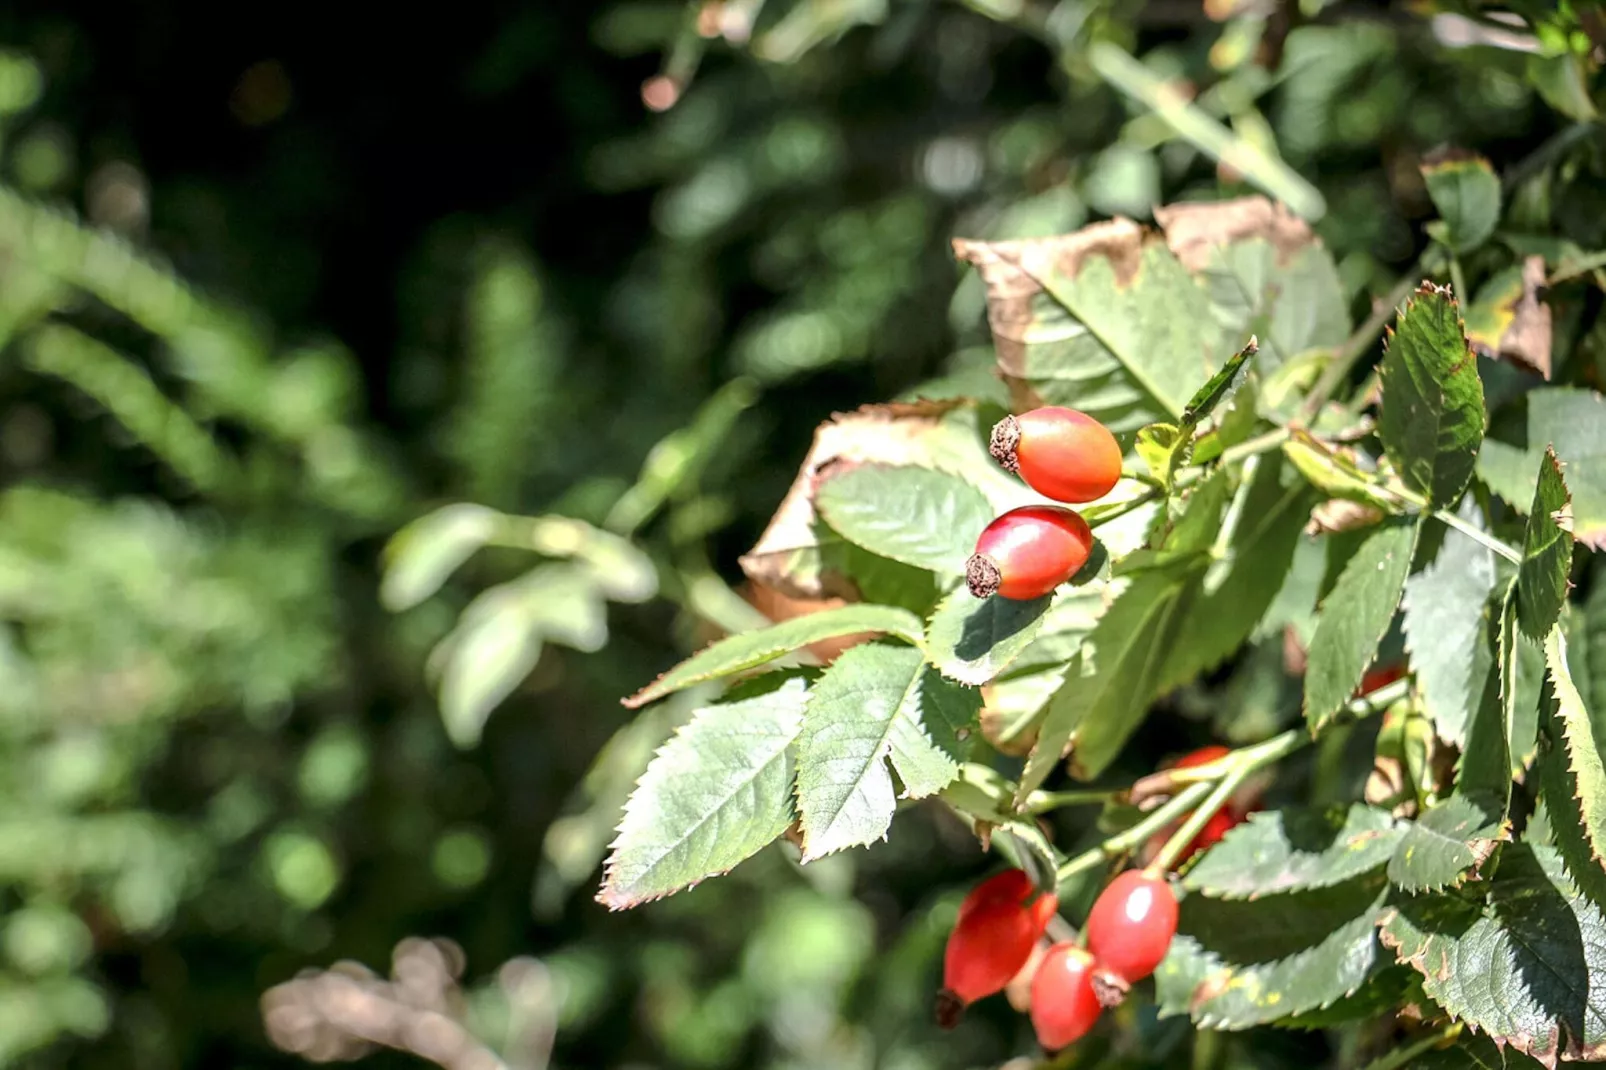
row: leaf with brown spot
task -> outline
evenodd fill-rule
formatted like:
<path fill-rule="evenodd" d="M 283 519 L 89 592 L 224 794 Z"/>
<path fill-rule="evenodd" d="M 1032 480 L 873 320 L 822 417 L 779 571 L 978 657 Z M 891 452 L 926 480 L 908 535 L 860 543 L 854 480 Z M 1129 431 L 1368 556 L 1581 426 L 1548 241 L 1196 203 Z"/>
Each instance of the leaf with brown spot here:
<path fill-rule="evenodd" d="M 1019 405 L 1066 404 L 1091 414 L 1119 433 L 1179 418 L 1191 397 L 1224 363 L 1244 337 L 1228 337 L 1212 315 L 1209 296 L 1160 239 L 1130 220 L 1117 218 L 1068 235 L 1008 242 L 954 241 L 955 256 L 976 266 L 987 289 L 989 317 L 999 364 Z"/>
<path fill-rule="evenodd" d="M 1468 340 L 1478 355 L 1491 359 L 1503 359 L 1550 380 L 1552 368 L 1552 311 L 1540 296 L 1546 281 L 1545 259 L 1536 255 L 1527 257 L 1520 266 L 1515 266 L 1494 276 L 1479 289 L 1477 298 L 1467 307 L 1465 317 Z"/>
<path fill-rule="evenodd" d="M 822 523 L 813 500 L 822 481 L 849 469 L 869 464 L 924 467 L 961 477 L 981 491 L 997 511 L 1039 500 L 1023 484 L 1002 472 L 987 454 L 981 425 L 985 420 L 973 403 L 953 401 L 874 405 L 836 416 L 820 425 L 797 476 L 756 545 L 739 560 L 747 577 L 793 598 L 843 598 L 852 602 L 866 596 L 842 561 L 842 538 Z"/>

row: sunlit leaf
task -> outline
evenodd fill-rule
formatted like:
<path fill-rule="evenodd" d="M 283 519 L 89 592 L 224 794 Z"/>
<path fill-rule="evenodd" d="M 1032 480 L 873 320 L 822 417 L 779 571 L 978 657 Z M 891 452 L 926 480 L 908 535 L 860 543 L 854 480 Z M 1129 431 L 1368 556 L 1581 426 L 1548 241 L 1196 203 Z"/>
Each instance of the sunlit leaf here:
<path fill-rule="evenodd" d="M 804 615 L 764 628 L 731 636 L 716 642 L 660 676 L 657 680 L 623 701 L 624 706 L 636 708 L 697 683 L 741 673 L 813 643 L 858 633 L 882 633 L 917 643 L 922 639 L 919 619 L 905 609 L 875 605 L 849 605 Z"/>
<path fill-rule="evenodd" d="M 1493 553 L 1459 530 L 1447 529 L 1435 561 L 1407 581 L 1403 600 L 1403 627 L 1410 663 L 1422 692 L 1423 701 L 1439 735 L 1459 746 L 1493 660 L 1486 638 L 1491 615 L 1490 598 L 1497 577 Z M 1463 509 L 1463 518 L 1476 509 Z"/>
<path fill-rule="evenodd" d="M 702 709 L 659 750 L 627 803 L 597 900 L 615 911 L 660 898 L 734 867 L 782 834 L 794 820 L 792 744 L 802 724 L 808 692 L 804 681 L 793 678 L 765 695 Z"/>
<path fill-rule="evenodd" d="M 1464 333 L 1458 307 L 1447 290 L 1426 283 L 1406 305 L 1388 342 L 1380 373 L 1382 393 L 1379 433 L 1388 456 L 1409 487 L 1425 495 L 1434 506 L 1453 506 L 1471 480 L 1486 422 L 1482 383 Z"/>
<path fill-rule="evenodd" d="M 1543 639 L 1556 623 L 1567 598 L 1573 550 L 1569 493 L 1554 452 L 1548 449 L 1541 462 L 1533 504 L 1528 515 L 1517 582 L 1517 615 L 1522 631 L 1532 639 Z"/>
<path fill-rule="evenodd" d="M 986 497 L 971 484 L 955 476 L 929 468 L 869 464 L 839 468 L 818 481 L 814 505 L 833 530 L 867 551 L 902 563 L 954 576 L 964 575 L 966 561 L 975 548 L 976 539 L 995 515 Z"/>
<path fill-rule="evenodd" d="M 870 643 L 845 652 L 813 686 L 798 739 L 798 802 L 806 861 L 853 846 L 867 845 L 885 836 L 897 802 L 889 761 L 903 783 L 905 797 L 919 798 L 943 789 L 957 774 L 957 760 L 964 755 L 960 735 L 968 736 L 980 704 L 977 691 L 952 684 L 927 665 L 917 649 Z"/>
<path fill-rule="evenodd" d="M 1517 512 L 1527 513 L 1536 497 L 1538 478 L 1547 447 L 1552 447 L 1561 462 L 1571 497 L 1573 538 L 1595 549 L 1606 548 L 1606 398 L 1589 390 L 1567 387 L 1551 387 L 1526 394 L 1526 421 L 1517 445 L 1491 438 L 1485 440 L 1478 456 L 1477 474 Z"/>
<path fill-rule="evenodd" d="M 1342 883 L 1384 866 L 1405 832 L 1405 826 L 1383 810 L 1355 802 L 1347 808 L 1274 810 L 1254 813 L 1201 858 L 1188 873 L 1183 884 L 1188 890 L 1219 898 L 1250 899 L 1278 893 L 1314 889 Z"/>
<path fill-rule="evenodd" d="M 1305 712 L 1308 724 L 1317 729 L 1345 704 L 1359 686 L 1399 605 L 1416 542 L 1419 522 L 1400 518 L 1386 523 L 1372 531 L 1346 565 L 1332 591 L 1326 597 L 1310 647 L 1306 673 Z"/>
<path fill-rule="evenodd" d="M 1425 993 L 1446 1011 L 1492 1038 L 1551 1065 L 1561 1053 L 1571 1058 L 1597 1058 L 1606 1053 L 1606 993 L 1590 979 L 1606 969 L 1606 922 L 1597 906 L 1577 892 L 1553 849 L 1513 843 L 1505 848 L 1493 879 L 1450 893 L 1399 897 L 1382 918 L 1381 935 L 1385 944 L 1420 973 Z"/>

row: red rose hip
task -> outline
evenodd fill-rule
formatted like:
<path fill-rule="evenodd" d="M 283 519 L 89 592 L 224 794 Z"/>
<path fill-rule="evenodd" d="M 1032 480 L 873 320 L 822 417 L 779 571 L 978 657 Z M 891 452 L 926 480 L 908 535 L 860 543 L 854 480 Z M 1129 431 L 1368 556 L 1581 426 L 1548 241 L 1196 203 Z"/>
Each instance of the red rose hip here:
<path fill-rule="evenodd" d="M 967 564 L 967 585 L 974 596 L 981 599 L 996 594 L 1008 599 L 1029 600 L 1045 596 L 1073 577 L 1083 566 L 1091 554 L 1094 538 L 1085 520 L 1073 510 L 1052 506 L 1025 506 L 1008 511 L 988 525 L 977 540 L 975 552 Z"/>
<path fill-rule="evenodd" d="M 1070 943 L 1059 943 L 1050 948 L 1039 965 L 1031 986 L 1030 1016 L 1038 1041 L 1050 1053 L 1057 1052 L 1085 1036 L 1095 1024 L 1103 1009 L 1091 983 L 1096 964 L 1092 955 Z"/>
<path fill-rule="evenodd" d="M 1104 1006 L 1113 1006 L 1122 1001 L 1130 984 L 1150 975 L 1165 957 L 1177 927 L 1179 904 L 1164 877 L 1132 869 L 1117 876 L 1101 893 L 1091 909 L 1085 929 L 1088 948 L 1099 964 L 1092 979 L 1095 991 Z"/>
<path fill-rule="evenodd" d="M 1075 503 L 1091 502 L 1109 493 L 1121 476 L 1122 452 L 1112 433 L 1096 419 L 1072 409 L 1048 405 L 1017 416 L 1006 416 L 992 430 L 990 450 L 1003 467 L 1020 475 L 1034 490 L 1056 501 Z"/>
<path fill-rule="evenodd" d="M 1003 990 L 1028 962 L 1037 942 L 1057 908 L 1057 897 L 1046 892 L 1027 902 L 1037 889 L 1024 872 L 1012 869 L 989 879 L 972 891 L 961 906 L 959 916 L 947 942 L 944 961 L 944 987 L 937 1001 L 937 1020 L 945 1029 L 956 1025 L 966 1005 Z"/>

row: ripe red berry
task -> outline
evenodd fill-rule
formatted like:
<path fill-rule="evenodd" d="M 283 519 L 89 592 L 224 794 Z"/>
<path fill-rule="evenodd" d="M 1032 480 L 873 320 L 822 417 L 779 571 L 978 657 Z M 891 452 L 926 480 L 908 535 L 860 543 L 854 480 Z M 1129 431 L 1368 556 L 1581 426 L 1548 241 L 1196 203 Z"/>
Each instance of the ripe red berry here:
<path fill-rule="evenodd" d="M 1073 510 L 1051 506 L 1028 506 L 1010 510 L 991 522 L 978 538 L 975 552 L 967 564 L 967 585 L 976 598 L 986 598 L 996 593 L 1007 599 L 1031 600 L 1048 594 L 1075 575 L 1090 557 L 1094 539 L 1087 522 Z"/>
<path fill-rule="evenodd" d="M 1216 744 L 1210 744 L 1192 751 L 1175 761 L 1172 768 L 1193 768 L 1207 765 L 1227 756 L 1230 752 L 1229 748 Z"/>
<path fill-rule="evenodd" d="M 1405 676 L 1405 666 L 1399 662 L 1391 665 L 1375 666 L 1366 672 L 1356 693 L 1357 697 L 1379 689 Z"/>
<path fill-rule="evenodd" d="M 1118 875 L 1100 894 L 1090 912 L 1085 929 L 1088 948 L 1099 963 L 1092 982 L 1101 1002 L 1108 1007 L 1121 1002 L 1130 983 L 1149 976 L 1165 957 L 1177 927 L 1178 903 L 1168 883 L 1161 877 L 1144 871 L 1130 870 Z"/>
<path fill-rule="evenodd" d="M 952 1028 L 968 1004 L 1003 990 L 1029 961 L 1035 945 L 1059 905 L 1053 893 L 1044 893 L 1027 902 L 1036 889 L 1028 876 L 1019 870 L 1010 870 L 989 879 L 972 891 L 960 908 L 959 917 L 947 943 L 944 964 L 944 988 L 937 1000 L 937 1019 L 944 1028 Z"/>
<path fill-rule="evenodd" d="M 1096 963 L 1092 955 L 1070 943 L 1059 943 L 1050 948 L 1040 964 L 1032 982 L 1030 1015 L 1038 1040 L 1046 1050 L 1052 1053 L 1064 1048 L 1085 1036 L 1095 1024 L 1103 1009 L 1093 988 L 1092 979 Z"/>
<path fill-rule="evenodd" d="M 1018 416 L 1006 416 L 992 430 L 990 450 L 1003 467 L 1022 476 L 1026 483 L 1045 496 L 1060 502 L 1081 503 L 1093 501 L 1109 493 L 1121 476 L 1122 452 L 1112 433 L 1096 419 L 1072 409 L 1052 406 L 1039 408 Z"/>

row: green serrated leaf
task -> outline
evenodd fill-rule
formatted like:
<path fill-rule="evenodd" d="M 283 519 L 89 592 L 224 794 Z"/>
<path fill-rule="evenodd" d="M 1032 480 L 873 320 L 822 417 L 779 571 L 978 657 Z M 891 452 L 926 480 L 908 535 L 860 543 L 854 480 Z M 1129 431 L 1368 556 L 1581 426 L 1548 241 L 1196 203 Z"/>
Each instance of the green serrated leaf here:
<path fill-rule="evenodd" d="M 1465 796 L 1453 795 L 1423 813 L 1417 821 L 1409 823 L 1388 865 L 1390 883 L 1408 892 L 1435 891 L 1458 885 L 1476 870 L 1488 856 L 1500 834 L 1500 820 Z"/>
<path fill-rule="evenodd" d="M 989 682 L 1022 655 L 1041 627 L 1045 616 L 1057 597 L 1067 596 L 1065 591 L 1026 602 L 996 597 L 978 600 L 962 584 L 940 603 L 927 625 L 925 641 L 929 658 L 943 675 L 960 683 L 976 686 Z"/>
<path fill-rule="evenodd" d="M 1274 456 L 1258 458 L 1226 520 L 1231 527 L 1223 556 L 1209 565 L 1198 594 L 1192 599 L 1164 669 L 1158 693 L 1165 693 L 1221 663 L 1244 644 L 1275 600 L 1290 570 L 1314 496 L 1295 470 Z"/>
<path fill-rule="evenodd" d="M 1472 477 L 1486 423 L 1482 384 L 1455 305 L 1448 290 L 1425 283 L 1400 314 L 1380 369 L 1382 396 L 1379 433 L 1388 456 L 1407 485 L 1426 496 L 1435 507 L 1453 507 Z"/>
<path fill-rule="evenodd" d="M 1198 390 L 1185 406 L 1181 418 L 1182 426 L 1191 431 L 1240 385 L 1247 374 L 1250 361 L 1259 351 L 1258 340 L 1252 336 L 1247 344 L 1237 353 Z"/>
<path fill-rule="evenodd" d="M 1410 1001 L 1414 989 L 1419 989 L 1415 973 L 1408 968 L 1395 965 L 1378 967 L 1356 991 L 1321 1008 L 1278 1019 L 1268 1024 L 1277 1028 L 1296 1030 L 1310 1030 L 1329 1029 L 1350 1023 L 1378 1019 L 1395 1013 L 1400 1006 Z"/>
<path fill-rule="evenodd" d="M 1551 717 L 1558 729 L 1575 795 L 1577 814 L 1591 856 L 1598 865 L 1606 864 L 1606 764 L 1603 760 L 1602 741 L 1595 736 L 1594 727 L 1582 698 L 1573 682 L 1567 665 L 1565 639 L 1561 629 L 1557 626 L 1546 639 L 1544 649 L 1554 707 Z"/>
<path fill-rule="evenodd" d="M 978 535 L 996 515 L 986 496 L 974 486 L 955 475 L 925 467 L 869 464 L 848 467 L 827 475 L 816 487 L 814 503 L 819 513 L 835 532 L 863 549 L 898 562 L 952 576 L 962 575 Z"/>
<path fill-rule="evenodd" d="M 1023 383 L 1044 404 L 1071 404 L 1120 433 L 1179 416 L 1194 391 L 1224 362 L 1223 339 L 1204 291 L 1163 243 L 1146 241 L 1142 227 L 1119 218 L 1064 236 L 992 243 L 956 240 L 956 256 L 977 266 L 988 291 L 989 314 L 1001 372 L 1009 379 Z"/>
<path fill-rule="evenodd" d="M 1517 583 L 1518 623 L 1525 634 L 1536 640 L 1543 639 L 1559 618 L 1568 593 L 1574 539 L 1566 528 L 1571 527 L 1570 498 L 1555 452 L 1548 448 L 1541 462 L 1533 503 L 1528 515 Z"/>
<path fill-rule="evenodd" d="M 792 679 L 770 692 L 750 699 L 702 708 L 662 747 L 649 765 L 627 803 L 597 900 L 615 911 L 663 897 L 736 866 L 782 834 L 794 820 L 792 744 L 802 724 L 807 688 L 803 680 Z"/>
<path fill-rule="evenodd" d="M 1606 548 L 1606 398 L 1583 388 L 1549 387 L 1526 394 L 1527 415 L 1518 446 L 1486 438 L 1479 453 L 1477 472 L 1494 492 L 1520 513 L 1529 510 L 1536 494 L 1538 476 L 1547 446 L 1551 446 L 1565 467 L 1572 508 L 1572 536 L 1593 549 Z"/>
<path fill-rule="evenodd" d="M 1491 822 L 1502 825 L 1508 813 L 1513 775 L 1507 715 L 1500 677 L 1491 665 L 1484 675 L 1483 687 L 1465 734 L 1461 757 L 1456 770 L 1454 793 L 1471 800 L 1489 814 Z M 1504 620 L 1490 623 L 1486 634 L 1473 640 L 1477 648 L 1487 650 L 1504 632 Z"/>
<path fill-rule="evenodd" d="M 1558 1055 L 1596 1060 L 1606 1053 L 1606 991 L 1590 980 L 1606 972 L 1606 921 L 1599 908 L 1578 893 L 1553 849 L 1517 843 L 1505 847 L 1495 876 L 1457 893 L 1400 897 L 1383 916 L 1379 932 L 1385 944 L 1421 974 L 1424 992 L 1447 1012 L 1500 1042 L 1552 1066 Z"/>
<path fill-rule="evenodd" d="M 1236 826 L 1191 869 L 1183 883 L 1187 890 L 1218 898 L 1251 899 L 1272 894 L 1321 888 L 1349 881 L 1385 865 L 1406 829 L 1386 811 L 1356 802 L 1345 808 L 1277 810 L 1252 813 L 1244 824 Z"/>
<path fill-rule="evenodd" d="M 1441 737 L 1459 746 L 1465 738 L 1466 725 L 1494 662 L 1486 640 L 1491 622 L 1490 597 L 1497 579 L 1494 555 L 1474 539 L 1450 528 L 1432 564 L 1407 580 L 1402 608 L 1405 645 L 1428 714 Z M 1463 510 L 1463 514 L 1477 511 L 1473 507 Z"/>
<path fill-rule="evenodd" d="M 1356 992 L 1383 962 L 1374 927 L 1382 910 L 1384 881 L 1374 876 L 1316 890 L 1273 895 L 1252 902 L 1190 896 L 1182 902 L 1177 938 L 1154 976 L 1161 1017 L 1188 1012 L 1200 1028 L 1240 1030 L 1326 1007 Z"/>
<path fill-rule="evenodd" d="M 1176 569 L 1155 569 L 1129 579 L 1084 642 L 1078 660 L 1073 662 L 1058 693 L 1051 699 L 1017 791 L 1017 802 L 1041 785 L 1069 743 L 1072 747 L 1072 771 L 1081 779 L 1096 777 L 1110 762 L 1147 712 L 1187 589 L 1188 575 Z"/>
<path fill-rule="evenodd" d="M 978 692 L 952 684 L 927 665 L 917 649 L 877 643 L 852 648 L 837 659 L 816 682 L 810 694 L 797 744 L 797 797 L 802 826 L 804 862 L 850 847 L 868 844 L 886 835 L 896 806 L 895 790 L 888 759 L 904 784 L 904 797 L 917 798 L 938 792 L 956 777 L 963 748 L 958 735 L 973 723 L 980 704 Z"/>
<path fill-rule="evenodd" d="M 698 683 L 744 672 L 808 645 L 823 640 L 861 633 L 882 633 L 918 644 L 922 638 L 919 618 L 901 608 L 873 605 L 850 605 L 809 614 L 754 631 L 742 633 L 718 641 L 660 676 L 657 680 L 623 701 L 625 707 L 636 708 Z"/>
<path fill-rule="evenodd" d="M 1347 564 L 1325 601 L 1309 648 L 1304 705 L 1307 721 L 1313 730 L 1321 728 L 1350 698 L 1358 688 L 1399 605 L 1420 528 L 1418 520 L 1401 518 L 1389 521 L 1372 530 Z"/>
<path fill-rule="evenodd" d="M 1548 749 L 1539 762 L 1539 795 L 1550 837 L 1569 875 L 1582 892 L 1590 897 L 1598 907 L 1606 908 L 1606 871 L 1596 856 L 1583 820 L 1580 804 L 1578 782 L 1568 764 L 1560 719 L 1552 712 L 1547 718 Z M 1535 821 L 1531 818 L 1525 837 L 1531 843 L 1541 842 L 1535 834 Z"/>
<path fill-rule="evenodd" d="M 1492 236 L 1499 222 L 1501 207 L 1501 184 L 1488 161 L 1480 157 L 1465 155 L 1422 165 L 1421 170 L 1429 195 L 1446 227 L 1446 243 L 1454 252 L 1461 253 L 1477 248 Z"/>
<path fill-rule="evenodd" d="M 1504 604 L 1500 642 L 1500 684 L 1512 776 L 1521 776 L 1537 752 L 1541 694 L 1547 674 L 1544 652 L 1540 645 L 1522 635 L 1517 626 L 1514 589 L 1509 589 Z"/>

